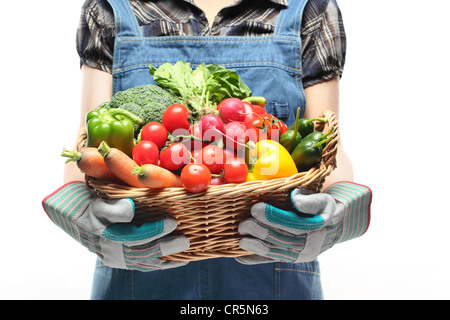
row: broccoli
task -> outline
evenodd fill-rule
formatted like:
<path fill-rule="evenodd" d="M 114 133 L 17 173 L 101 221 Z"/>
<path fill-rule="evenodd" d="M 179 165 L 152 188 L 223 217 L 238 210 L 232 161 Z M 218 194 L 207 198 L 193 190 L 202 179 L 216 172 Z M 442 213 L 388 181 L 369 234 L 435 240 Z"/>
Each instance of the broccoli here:
<path fill-rule="evenodd" d="M 127 109 L 139 116 L 143 119 L 143 124 L 155 121 L 162 123 L 162 114 L 169 106 L 176 103 L 180 103 L 179 99 L 174 95 L 168 91 L 154 84 L 144 85 L 135 87 L 122 91 L 117 92 L 112 98 L 110 105 L 111 108 L 131 108 L 136 111 L 136 106 L 140 107 L 140 112 Z M 129 104 L 133 102 L 134 106 Z"/>
<path fill-rule="evenodd" d="M 144 113 L 142 108 L 137 104 L 133 102 L 129 102 L 121 105 L 119 108 L 129 111 L 142 119 L 144 119 Z M 133 124 L 133 125 L 135 132 L 138 131 L 141 125 L 134 123 Z"/>
<path fill-rule="evenodd" d="M 101 103 L 96 109 L 102 108 L 103 107 L 109 109 L 111 108 L 111 103 L 110 101 L 106 101 L 106 102 Z"/>

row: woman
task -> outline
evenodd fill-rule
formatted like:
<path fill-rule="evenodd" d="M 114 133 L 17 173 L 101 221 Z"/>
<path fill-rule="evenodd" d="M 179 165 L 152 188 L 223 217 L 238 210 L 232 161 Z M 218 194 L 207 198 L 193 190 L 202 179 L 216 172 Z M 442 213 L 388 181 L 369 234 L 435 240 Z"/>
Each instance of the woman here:
<path fill-rule="evenodd" d="M 84 126 L 86 113 L 111 98 L 114 93 L 135 86 L 151 82 L 148 72 L 148 64 L 159 65 L 166 62 L 187 61 L 194 65 L 204 62 L 218 64 L 235 70 L 256 95 L 262 95 L 268 99 L 268 111 L 289 124 L 294 123 L 296 109 L 300 106 L 302 116 L 311 118 L 319 115 L 324 108 L 339 113 L 339 82 L 345 59 L 345 37 L 340 14 L 335 0 L 307 0 L 175 1 L 88 0 L 83 7 L 82 19 L 78 33 L 78 48 L 81 59 L 83 80 L 80 126 Z M 97 199 L 90 198 L 79 212 L 83 213 L 72 236 L 86 245 L 101 258 L 96 269 L 92 294 L 92 299 L 322 299 L 322 293 L 317 255 L 345 237 L 349 208 L 362 201 L 365 205 L 362 215 L 367 216 L 370 204 L 370 190 L 361 186 L 357 187 L 358 197 L 345 204 L 340 197 L 340 187 L 317 200 L 308 194 L 297 193 L 292 197 L 294 206 L 301 209 L 302 203 L 311 203 L 314 208 L 333 207 L 329 212 L 310 212 L 320 217 L 321 232 L 311 232 L 305 238 L 305 223 L 301 221 L 302 228 L 296 229 L 297 217 L 287 216 L 288 224 L 275 224 L 268 218 L 287 214 L 274 208 L 263 205 L 252 211 L 253 217 L 239 228 L 246 237 L 240 246 L 256 255 L 240 259 L 215 259 L 186 263 L 163 263 L 157 258 L 141 264 L 147 266 L 146 270 L 161 269 L 153 272 L 142 272 L 129 263 L 121 243 L 113 242 L 106 234 L 112 222 L 101 226 L 102 233 L 99 240 L 85 231 L 96 229 L 84 217 L 88 215 L 97 217 L 108 210 L 131 210 L 116 206 L 94 210 Z M 140 238 L 141 242 L 123 245 L 135 253 L 140 248 L 153 255 L 155 248 L 166 253 L 184 251 L 190 245 L 183 237 L 166 241 L 174 227 L 169 227 L 171 221 L 165 221 L 163 232 L 150 239 Z M 337 159 L 339 166 L 326 181 L 326 186 L 335 186 L 336 182 L 353 180 L 351 163 L 339 144 Z M 74 164 L 68 164 L 65 173 L 65 182 L 84 181 Z M 294 242 L 303 242 L 296 247 L 275 247 L 286 235 Z M 47 213 L 59 226 L 57 209 L 48 205 Z M 64 190 L 67 186 L 43 200 L 47 204 Z M 261 232 L 274 234 L 275 242 L 268 241 Z M 357 234 L 347 239 L 363 234 L 368 226 L 367 220 Z M 332 240 L 325 244 L 332 234 Z"/>

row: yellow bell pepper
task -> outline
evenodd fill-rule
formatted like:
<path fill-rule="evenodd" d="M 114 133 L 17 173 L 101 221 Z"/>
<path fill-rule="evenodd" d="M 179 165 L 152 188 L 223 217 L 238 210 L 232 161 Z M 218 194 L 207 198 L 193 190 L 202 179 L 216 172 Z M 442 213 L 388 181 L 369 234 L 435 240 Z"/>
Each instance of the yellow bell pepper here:
<path fill-rule="evenodd" d="M 286 148 L 274 140 L 261 140 L 256 143 L 256 147 L 250 151 L 249 159 L 258 159 L 254 163 L 252 171 L 248 173 L 247 181 L 266 180 L 277 178 L 288 177 L 298 173 L 295 163 Z"/>

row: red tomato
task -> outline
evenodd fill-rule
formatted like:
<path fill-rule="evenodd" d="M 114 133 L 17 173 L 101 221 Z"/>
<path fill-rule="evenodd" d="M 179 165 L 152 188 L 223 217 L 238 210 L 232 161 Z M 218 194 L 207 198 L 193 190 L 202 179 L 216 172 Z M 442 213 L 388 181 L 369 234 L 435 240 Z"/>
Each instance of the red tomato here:
<path fill-rule="evenodd" d="M 135 162 L 139 165 L 148 164 L 157 164 L 158 162 L 159 150 L 157 146 L 154 142 L 146 140 L 142 140 L 133 147 L 132 153 L 132 157 Z"/>
<path fill-rule="evenodd" d="M 256 142 L 263 140 L 268 139 L 268 129 L 271 125 L 271 121 L 267 118 L 255 118 L 247 123 L 246 130 L 247 128 L 246 133 L 247 139 Z"/>
<path fill-rule="evenodd" d="M 168 107 L 163 113 L 162 122 L 165 128 L 171 133 L 177 129 L 189 130 L 190 124 L 188 118 L 190 114 L 188 108 L 183 105 L 179 104 L 175 104 Z"/>
<path fill-rule="evenodd" d="M 228 159 L 224 166 L 224 177 L 226 182 L 229 183 L 242 183 L 246 181 L 248 172 L 248 167 L 244 160 L 239 158 L 235 158 L 231 159 Z"/>
<path fill-rule="evenodd" d="M 191 192 L 195 193 L 203 191 L 208 188 L 211 182 L 211 173 L 208 168 L 204 165 L 199 163 L 190 163 L 185 166 L 182 170 L 180 175 L 181 181 L 185 189 Z"/>
<path fill-rule="evenodd" d="M 162 148 L 166 142 L 167 140 L 168 134 L 167 130 L 163 124 L 156 122 L 149 122 L 151 123 L 148 123 L 142 128 L 141 133 L 141 140 L 146 140 L 154 142 L 158 147 L 158 148 Z"/>
<path fill-rule="evenodd" d="M 187 148 L 184 144 L 180 143 L 173 143 L 161 151 L 160 156 L 160 166 L 166 169 L 171 170 L 176 170 L 180 168 L 186 164 L 190 162 L 190 154 Z"/>
<path fill-rule="evenodd" d="M 208 145 L 202 148 L 201 152 L 196 152 L 193 156 L 196 161 L 205 165 L 209 169 L 211 173 L 216 174 L 220 172 L 223 169 L 225 161 L 225 154 L 223 149 L 215 145 Z"/>
<path fill-rule="evenodd" d="M 255 119 L 260 119 L 269 115 L 265 109 L 260 106 L 257 105 L 253 105 L 248 102 L 244 102 L 245 110 L 246 117 L 243 124 L 247 125 L 247 123 Z"/>
<path fill-rule="evenodd" d="M 278 119 L 274 116 L 270 115 L 271 125 L 268 129 L 268 138 L 272 140 L 279 141 L 281 135 L 287 131 L 288 131 L 288 127 L 282 121 Z"/>
<path fill-rule="evenodd" d="M 262 107 L 258 105 L 251 105 L 252 110 L 255 114 L 265 117 L 263 116 L 267 116 L 269 115 L 267 111 Z"/>

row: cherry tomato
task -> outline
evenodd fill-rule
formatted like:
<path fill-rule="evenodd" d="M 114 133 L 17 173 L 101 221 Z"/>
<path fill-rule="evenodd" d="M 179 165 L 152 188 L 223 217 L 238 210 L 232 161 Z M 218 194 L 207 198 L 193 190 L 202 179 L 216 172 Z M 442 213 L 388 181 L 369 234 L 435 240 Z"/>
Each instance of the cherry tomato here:
<path fill-rule="evenodd" d="M 142 128 L 141 133 L 141 140 L 146 140 L 154 142 L 158 147 L 158 148 L 162 148 L 166 142 L 167 140 L 168 134 L 167 130 L 163 124 L 156 122 L 149 122 L 151 123 L 148 123 Z"/>
<path fill-rule="evenodd" d="M 211 173 L 216 174 L 220 172 L 223 169 L 225 161 L 225 154 L 223 149 L 215 145 L 207 145 L 199 152 L 194 152 L 193 156 L 196 161 L 205 165 L 209 169 Z"/>
<path fill-rule="evenodd" d="M 242 183 L 246 181 L 248 172 L 248 167 L 244 160 L 239 158 L 234 158 L 232 159 L 228 159 L 225 164 L 224 167 L 224 177 L 226 182 L 229 183 Z"/>
<path fill-rule="evenodd" d="M 246 116 L 244 121 L 243 121 L 246 126 L 248 122 L 249 122 L 255 119 L 260 119 L 264 117 L 269 115 L 265 109 L 260 106 L 250 104 L 249 102 L 244 102 Z"/>
<path fill-rule="evenodd" d="M 183 105 L 179 104 L 175 104 L 168 107 L 163 113 L 162 122 L 165 128 L 171 133 L 177 129 L 182 129 L 187 130 L 190 128 L 190 124 L 188 118 L 190 114 L 188 108 Z"/>
<path fill-rule="evenodd" d="M 286 124 L 282 121 L 280 120 L 279 122 L 281 135 L 282 134 L 288 131 L 289 129 Z"/>
<path fill-rule="evenodd" d="M 267 116 L 269 115 L 267 111 L 267 110 L 262 107 L 258 105 L 251 105 L 251 106 L 253 113 L 254 113 L 260 116 Z"/>
<path fill-rule="evenodd" d="M 135 162 L 139 165 L 148 164 L 157 164 L 158 162 L 159 150 L 157 146 L 154 142 L 146 140 L 142 140 L 133 147 L 132 153 L 132 157 Z"/>
<path fill-rule="evenodd" d="M 285 123 L 272 115 L 271 114 L 269 118 L 272 124 L 268 127 L 268 138 L 272 140 L 279 141 L 280 138 L 282 134 L 288 131 L 288 127 L 284 124 Z"/>
<path fill-rule="evenodd" d="M 255 142 L 259 142 L 257 141 L 268 139 L 268 129 L 271 125 L 271 122 L 269 118 L 254 118 L 254 119 L 248 122 L 246 126 L 246 133 L 247 139 L 252 141 Z"/>
<path fill-rule="evenodd" d="M 204 165 L 199 163 L 189 163 L 182 169 L 180 177 L 183 185 L 185 189 L 191 192 L 196 193 L 203 191 L 208 188 L 211 182 L 211 173 L 208 168 Z"/>
<path fill-rule="evenodd" d="M 187 148 L 184 144 L 180 143 L 173 143 L 161 151 L 160 156 L 160 166 L 166 169 L 171 170 L 176 170 L 180 168 L 186 164 L 190 162 L 190 154 Z"/>

